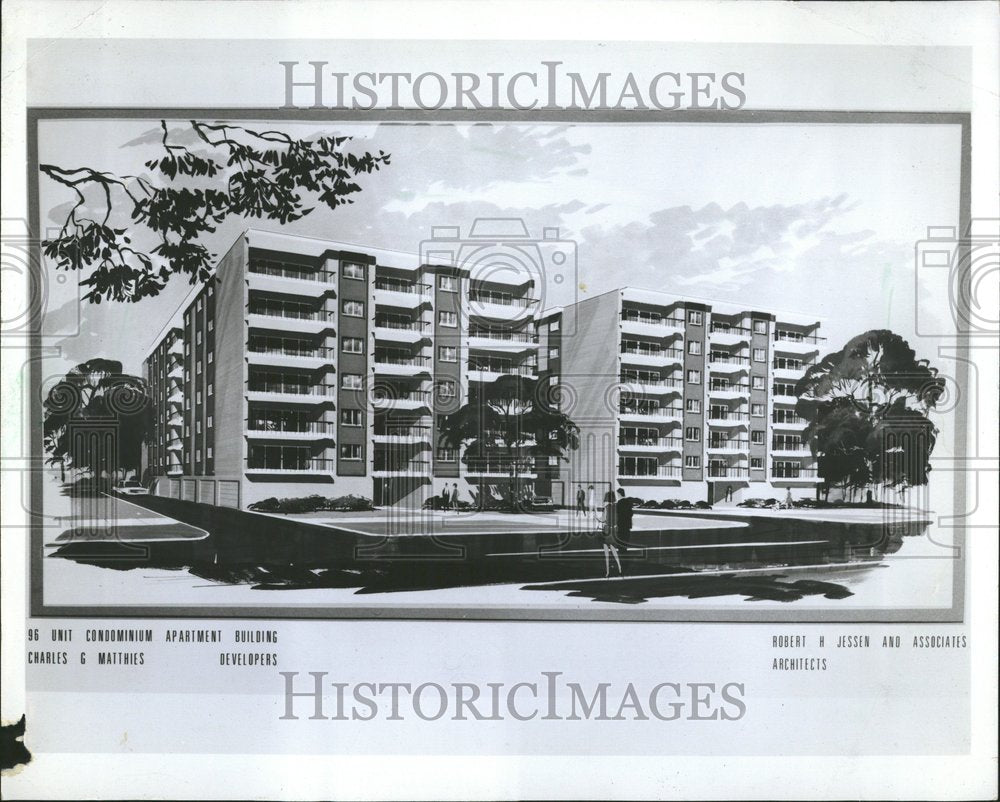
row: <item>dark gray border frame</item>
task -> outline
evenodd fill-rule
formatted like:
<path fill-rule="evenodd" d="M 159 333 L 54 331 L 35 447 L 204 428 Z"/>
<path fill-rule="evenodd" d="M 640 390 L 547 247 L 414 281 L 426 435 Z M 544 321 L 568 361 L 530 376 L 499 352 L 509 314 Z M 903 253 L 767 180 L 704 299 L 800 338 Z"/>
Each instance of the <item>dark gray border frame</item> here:
<path fill-rule="evenodd" d="M 160 618 L 164 619 L 447 620 L 594 622 L 811 623 L 962 623 L 965 619 L 965 574 L 969 563 L 965 529 L 954 529 L 954 545 L 960 555 L 953 559 L 952 604 L 949 609 L 782 610 L 778 609 L 659 609 L 647 608 L 571 610 L 562 605 L 396 608 L 337 605 L 322 607 L 290 604 L 275 608 L 228 606 L 44 606 L 43 598 L 44 531 L 39 517 L 42 509 L 41 472 L 32 470 L 30 482 L 29 616 L 52 618 Z M 27 174 L 29 225 L 33 235 L 41 231 L 38 189 L 38 122 L 51 119 L 186 119 L 197 118 L 322 122 L 477 123 L 499 122 L 536 123 L 704 123 L 901 125 L 959 125 L 961 130 L 959 232 L 967 232 L 971 219 L 971 114 L 950 112 L 810 111 L 749 110 L 731 111 L 685 111 L 592 110 L 526 111 L 504 110 L 375 111 L 231 108 L 64 108 L 32 107 L 27 109 Z M 41 445 L 41 399 L 34 391 L 40 381 L 41 331 L 35 326 L 29 334 L 29 424 L 33 464 L 42 465 L 33 456 Z M 966 387 L 969 375 L 969 337 L 957 338 L 958 385 Z M 968 436 L 965 415 L 956 415 L 956 453 L 968 454 Z M 954 510 L 964 510 L 967 497 L 966 475 L 958 470 L 955 479 Z M 40 253 L 35 261 L 41 267 Z"/>

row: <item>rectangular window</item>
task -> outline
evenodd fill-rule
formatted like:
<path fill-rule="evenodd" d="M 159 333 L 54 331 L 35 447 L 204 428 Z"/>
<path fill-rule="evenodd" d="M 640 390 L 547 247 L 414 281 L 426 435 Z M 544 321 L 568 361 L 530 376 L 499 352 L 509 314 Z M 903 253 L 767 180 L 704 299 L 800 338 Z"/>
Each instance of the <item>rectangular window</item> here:
<path fill-rule="evenodd" d="M 458 358 L 458 349 L 454 346 L 439 346 L 438 351 L 438 357 L 440 361 L 447 362 L 457 362 Z"/>
<path fill-rule="evenodd" d="M 364 341 L 362 338 L 348 337 L 342 340 L 342 349 L 344 353 L 359 354 L 364 354 Z"/>
<path fill-rule="evenodd" d="M 703 316 L 701 311 L 689 310 L 688 313 L 688 323 L 694 325 L 702 325 Z"/>
<path fill-rule="evenodd" d="M 359 374 L 346 373 L 342 375 L 342 388 L 347 389 L 360 389 L 362 385 L 362 376 Z"/>
<path fill-rule="evenodd" d="M 442 380 L 437 383 L 437 394 L 439 399 L 452 398 L 456 397 L 456 385 L 455 381 L 449 380 Z"/>
<path fill-rule="evenodd" d="M 207 322 L 207 330 L 211 333 L 214 329 L 214 321 L 210 319 Z"/>
<path fill-rule="evenodd" d="M 364 302 L 353 300 L 344 300 L 342 303 L 342 315 L 350 317 L 364 317 Z"/>
<path fill-rule="evenodd" d="M 202 394 L 201 390 L 198 390 L 196 394 L 196 403 L 200 405 L 202 402 Z"/>
<path fill-rule="evenodd" d="M 558 467 L 559 463 L 559 457 L 555 456 L 548 456 L 548 467 Z"/>
<path fill-rule="evenodd" d="M 438 315 L 438 321 L 440 326 L 453 328 L 457 327 L 457 316 L 455 312 L 440 311 Z"/>
<path fill-rule="evenodd" d="M 560 321 L 557 319 L 554 320 L 549 323 L 549 332 L 556 332 L 560 330 Z"/>
<path fill-rule="evenodd" d="M 698 399 L 687 399 L 685 403 L 685 408 L 687 412 L 692 413 L 700 414 L 702 409 L 701 405 L 701 401 Z"/>
<path fill-rule="evenodd" d="M 765 413 L 763 404 L 751 404 L 751 415 L 758 417 L 763 417 Z"/>
<path fill-rule="evenodd" d="M 559 348 L 555 347 L 548 348 L 548 359 L 555 359 L 559 358 Z"/>
<path fill-rule="evenodd" d="M 684 461 L 684 467 L 687 468 L 696 469 L 700 468 L 700 455 L 686 455 Z"/>
<path fill-rule="evenodd" d="M 362 427 L 362 411 L 353 409 L 343 409 L 341 412 L 341 425 L 348 427 Z"/>
<path fill-rule="evenodd" d="M 213 427 L 213 417 L 212 415 L 208 415 L 206 421 L 206 425 L 209 429 Z"/>
<path fill-rule="evenodd" d="M 212 364 L 214 360 L 214 351 L 209 351 L 207 355 L 207 362 L 208 364 Z"/>
<path fill-rule="evenodd" d="M 693 355 L 700 355 L 702 352 L 702 343 L 697 340 L 689 340 L 688 343 L 688 354 Z"/>
<path fill-rule="evenodd" d="M 359 444 L 342 444 L 340 447 L 340 456 L 343 461 L 360 461 L 362 458 L 362 446 Z"/>
<path fill-rule="evenodd" d="M 200 448 L 196 450 L 195 455 L 196 462 L 201 462 L 202 457 L 201 456 L 202 453 Z"/>
<path fill-rule="evenodd" d="M 685 440 L 693 442 L 699 442 L 700 440 L 701 431 L 699 427 L 685 427 Z"/>
<path fill-rule="evenodd" d="M 200 346 L 202 342 L 202 333 L 200 330 L 196 332 L 196 345 Z"/>
<path fill-rule="evenodd" d="M 358 280 L 364 280 L 365 276 L 365 272 L 364 265 L 350 262 L 344 262 L 342 265 L 342 275 L 346 278 Z"/>
<path fill-rule="evenodd" d="M 760 376 L 752 376 L 752 389 L 756 390 L 760 390 L 764 389 L 765 383 L 764 377 Z"/>
<path fill-rule="evenodd" d="M 207 395 L 212 397 L 213 393 L 213 385 L 214 384 L 210 383 L 207 386 Z"/>
<path fill-rule="evenodd" d="M 203 304 L 201 297 L 199 297 L 196 304 L 196 311 L 200 312 L 202 308 L 202 302 Z"/>
<path fill-rule="evenodd" d="M 760 430 L 752 430 L 751 433 L 751 444 L 764 444 L 764 432 Z"/>
<path fill-rule="evenodd" d="M 444 275 L 439 275 L 438 284 L 440 290 L 450 292 L 456 292 L 457 290 L 456 277 Z"/>
<path fill-rule="evenodd" d="M 455 462 L 457 459 L 457 453 L 456 449 L 450 448 L 437 448 L 437 460 L 440 462 Z"/>
<path fill-rule="evenodd" d="M 206 453 L 208 459 L 212 459 L 213 457 L 213 447 L 209 446 Z"/>
<path fill-rule="evenodd" d="M 753 348 L 753 361 L 758 362 L 764 362 L 766 358 L 765 349 L 761 348 Z"/>
<path fill-rule="evenodd" d="M 697 370 L 688 370 L 686 376 L 687 374 L 687 383 L 692 384 L 701 384 L 701 372 Z"/>
<path fill-rule="evenodd" d="M 197 420 L 196 423 L 196 434 L 201 434 L 202 430 L 202 424 L 201 420 Z"/>
<path fill-rule="evenodd" d="M 767 334 L 767 322 L 763 320 L 753 320 L 753 332 L 760 334 Z"/>
<path fill-rule="evenodd" d="M 762 458 L 758 457 L 751 457 L 750 462 L 750 468 L 755 470 L 759 470 L 763 469 L 763 462 Z"/>

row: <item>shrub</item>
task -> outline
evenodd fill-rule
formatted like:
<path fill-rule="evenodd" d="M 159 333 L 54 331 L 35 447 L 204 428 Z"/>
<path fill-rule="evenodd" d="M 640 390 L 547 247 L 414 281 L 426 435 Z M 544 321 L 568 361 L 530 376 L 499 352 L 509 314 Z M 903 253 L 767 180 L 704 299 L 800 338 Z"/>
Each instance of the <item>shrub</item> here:
<path fill-rule="evenodd" d="M 315 494 L 305 497 L 295 497 L 278 499 L 273 497 L 265 499 L 250 505 L 249 509 L 254 511 L 271 512 L 286 514 L 300 514 L 319 511 L 365 511 L 373 509 L 372 500 L 351 494 L 344 496 L 331 498 Z"/>
<path fill-rule="evenodd" d="M 640 508 L 647 509 L 654 509 L 660 507 L 659 503 L 653 500 L 647 500 L 638 505 Z"/>
<path fill-rule="evenodd" d="M 249 505 L 249 509 L 253 511 L 270 512 L 278 512 L 280 507 L 280 501 L 275 497 L 270 497 Z"/>
<path fill-rule="evenodd" d="M 712 505 L 705 501 L 700 500 L 695 503 L 695 508 L 700 509 L 712 509 Z"/>
<path fill-rule="evenodd" d="M 373 504 L 371 499 L 364 497 L 347 494 L 349 495 L 323 500 L 327 503 L 321 508 L 324 509 L 338 511 L 369 511 L 373 509 Z"/>
<path fill-rule="evenodd" d="M 677 506 L 675 500 L 671 499 L 667 499 L 660 502 L 659 507 L 661 509 L 673 509 Z"/>

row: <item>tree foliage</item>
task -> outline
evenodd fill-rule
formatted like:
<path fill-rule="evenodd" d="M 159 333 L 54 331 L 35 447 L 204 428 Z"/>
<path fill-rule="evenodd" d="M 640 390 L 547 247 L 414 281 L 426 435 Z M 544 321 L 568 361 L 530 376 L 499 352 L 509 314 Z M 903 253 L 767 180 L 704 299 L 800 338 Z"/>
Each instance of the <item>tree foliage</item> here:
<path fill-rule="evenodd" d="M 579 447 L 579 427 L 558 406 L 558 388 L 549 377 L 539 379 L 514 375 L 504 375 L 470 396 L 469 402 L 445 418 L 439 432 L 443 444 L 451 448 L 464 449 L 462 460 L 468 465 L 501 463 L 506 469 L 509 477 L 512 504 L 519 496 L 521 474 L 533 469 L 535 458 L 553 456 L 568 460 L 568 452 Z"/>
<path fill-rule="evenodd" d="M 152 420 L 152 409 L 144 379 L 122 373 L 121 362 L 98 358 L 75 366 L 49 391 L 43 403 L 43 442 L 47 464 L 60 466 L 61 470 L 89 471 L 92 475 L 123 478 L 131 472 L 140 473 L 142 445 L 147 442 Z M 88 433 L 108 430 L 109 425 L 114 432 L 114 452 L 100 447 Z"/>
<path fill-rule="evenodd" d="M 937 429 L 927 416 L 936 406 L 944 391 L 944 381 L 926 360 L 919 360 L 904 338 L 888 330 L 872 330 L 852 338 L 843 348 L 822 358 L 796 385 L 797 413 L 807 420 L 804 437 L 817 461 L 819 473 L 829 485 L 853 488 L 876 486 L 901 487 L 925 484 L 930 467 L 929 458 L 936 441 Z"/>
<path fill-rule="evenodd" d="M 75 199 L 58 234 L 42 243 L 45 256 L 55 262 L 57 269 L 88 272 L 80 284 L 89 288 L 84 297 L 93 304 L 107 300 L 135 302 L 158 294 L 174 274 L 187 275 L 191 284 L 207 279 L 216 257 L 202 241 L 230 217 L 261 218 L 285 224 L 305 217 L 321 204 L 332 210 L 355 201 L 352 197 L 363 190 L 357 179 L 390 164 L 390 154 L 352 153 L 344 149 L 353 137 L 332 135 L 298 140 L 278 130 L 257 131 L 238 125 L 189 121 L 203 152 L 171 142 L 166 120 L 161 120 L 163 155 L 145 162 L 149 174 L 120 176 L 90 167 L 68 167 L 40 164 L 41 173 L 73 191 Z M 100 211 L 94 213 L 88 206 L 95 197 Z M 152 247 L 138 244 L 148 239 Z"/>

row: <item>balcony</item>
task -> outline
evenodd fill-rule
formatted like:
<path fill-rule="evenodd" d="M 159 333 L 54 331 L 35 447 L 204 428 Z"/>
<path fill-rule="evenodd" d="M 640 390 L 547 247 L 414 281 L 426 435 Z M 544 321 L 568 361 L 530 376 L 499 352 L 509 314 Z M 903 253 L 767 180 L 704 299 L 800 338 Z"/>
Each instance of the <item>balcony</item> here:
<path fill-rule="evenodd" d="M 381 278 L 377 278 L 375 282 L 374 295 L 376 306 L 387 306 L 399 308 L 414 309 L 431 302 L 432 296 L 432 285 L 415 282 L 408 282 Z"/>
<path fill-rule="evenodd" d="M 678 379 L 657 379 L 626 375 L 621 376 L 621 390 L 625 392 L 652 395 L 658 395 L 678 393 L 683 386 L 683 382 Z"/>
<path fill-rule="evenodd" d="M 707 445 L 707 451 L 730 452 L 744 452 L 748 451 L 750 445 L 749 440 L 741 438 L 709 438 Z"/>
<path fill-rule="evenodd" d="M 248 348 L 248 364 L 255 365 L 286 367 L 295 367 L 311 370 L 315 370 L 332 365 L 335 358 L 335 349 L 326 347 L 300 348 L 289 346 L 255 346 L 251 344 Z"/>
<path fill-rule="evenodd" d="M 392 316 L 376 315 L 374 333 L 376 340 L 381 341 L 401 342 L 411 344 L 419 342 L 428 336 L 429 325 L 426 321 L 409 319 L 401 316 Z"/>
<path fill-rule="evenodd" d="M 392 375 L 413 376 L 421 374 L 430 374 L 429 357 L 421 355 L 404 355 L 381 354 L 376 352 L 374 362 L 375 374 L 386 375 Z"/>
<path fill-rule="evenodd" d="M 374 462 L 372 475 L 377 478 L 404 477 L 423 477 L 430 476 L 430 462 L 426 460 L 393 460 L 383 458 L 376 454 Z"/>
<path fill-rule="evenodd" d="M 519 297 L 514 297 L 496 293 L 473 292 L 469 293 L 467 310 L 470 316 L 496 320 L 523 320 L 533 318 L 539 301 L 535 298 Z"/>
<path fill-rule="evenodd" d="M 380 410 L 413 410 L 430 407 L 431 393 L 425 390 L 401 391 L 396 392 L 386 388 L 376 387 L 373 393 L 372 402 L 375 409 Z"/>
<path fill-rule="evenodd" d="M 749 357 L 717 352 L 710 352 L 708 359 L 708 365 L 710 370 L 720 373 L 729 373 L 748 370 L 750 363 Z"/>
<path fill-rule="evenodd" d="M 309 404 L 319 404 L 331 402 L 336 397 L 336 387 L 332 385 L 304 385 L 291 383 L 271 382 L 251 382 L 247 390 L 247 400 L 252 401 L 264 401 Z"/>
<path fill-rule="evenodd" d="M 657 349 L 641 348 L 626 341 L 621 348 L 621 361 L 625 364 L 644 365 L 658 367 L 669 363 L 681 365 L 683 358 L 683 352 L 679 349 L 663 348 Z"/>
<path fill-rule="evenodd" d="M 821 480 L 817 468 L 801 467 L 794 465 L 778 465 L 772 464 L 769 478 L 773 482 L 790 483 L 803 482 L 801 483 L 813 484 Z"/>
<path fill-rule="evenodd" d="M 431 437 L 431 427 L 426 425 L 403 425 L 399 426 L 384 426 L 374 432 L 373 438 L 376 444 L 397 445 L 430 443 Z"/>
<path fill-rule="evenodd" d="M 491 478 L 509 478 L 511 474 L 511 462 L 504 460 L 470 460 L 465 466 L 465 475 L 470 477 Z M 530 462 L 525 462 L 517 466 L 515 472 L 518 478 L 537 478 L 537 472 Z"/>
<path fill-rule="evenodd" d="M 468 336 L 468 349 L 508 352 L 520 352 L 537 348 L 539 343 L 536 335 L 522 332 L 479 329 L 471 329 Z"/>
<path fill-rule="evenodd" d="M 784 390 L 781 390 L 777 387 L 772 387 L 772 399 L 773 403 L 777 404 L 796 405 L 799 399 L 797 395 L 791 394 Z"/>
<path fill-rule="evenodd" d="M 661 338 L 670 336 L 683 330 L 684 326 L 684 319 L 680 316 L 665 316 L 642 315 L 625 310 L 620 316 L 622 332 Z"/>
<path fill-rule="evenodd" d="M 477 362 L 473 360 L 469 363 L 468 381 L 487 382 L 492 382 L 504 376 L 512 375 L 530 377 L 534 377 L 536 373 L 536 368 L 532 366 Z"/>
<path fill-rule="evenodd" d="M 623 479 L 646 481 L 653 481 L 669 479 L 678 480 L 682 478 L 682 468 L 678 465 L 658 465 L 651 469 L 642 467 L 627 467 L 619 465 L 618 478 Z"/>
<path fill-rule="evenodd" d="M 177 337 L 172 342 L 168 348 L 167 352 L 169 355 L 184 356 L 184 347 L 183 340 Z"/>
<path fill-rule="evenodd" d="M 712 323 L 709 332 L 709 338 L 711 342 L 721 345 L 735 345 L 743 343 L 749 343 L 752 334 L 751 329 L 722 323 Z"/>
<path fill-rule="evenodd" d="M 772 441 L 771 446 L 772 454 L 783 456 L 810 456 L 811 452 L 810 447 L 805 443 L 795 440 L 785 440 L 777 439 Z"/>
<path fill-rule="evenodd" d="M 619 416 L 623 419 L 635 419 L 648 422 L 671 422 L 681 420 L 683 414 L 681 407 L 644 405 L 621 404 L 619 408 Z"/>
<path fill-rule="evenodd" d="M 712 381 L 709 386 L 709 395 L 722 398 L 740 398 L 745 397 L 749 392 L 751 386 L 747 383 L 742 383 L 720 382 Z"/>
<path fill-rule="evenodd" d="M 678 451 L 682 449 L 683 440 L 679 437 L 654 437 L 619 435 L 619 450 L 631 452 L 647 452 Z"/>
<path fill-rule="evenodd" d="M 708 470 L 708 478 L 724 478 L 745 479 L 749 478 L 749 470 L 747 467 L 735 466 L 727 466 L 710 464 Z"/>
<path fill-rule="evenodd" d="M 273 421 L 265 420 L 252 421 L 246 432 L 247 437 L 253 439 L 282 440 L 302 440 L 311 441 L 329 439 L 333 437 L 336 431 L 336 425 L 331 422 L 316 421 L 312 422 L 290 422 L 278 420 Z"/>
<path fill-rule="evenodd" d="M 750 417 L 749 413 L 726 410 L 710 409 L 708 415 L 709 423 L 713 425 L 729 425 L 734 426 L 748 424 Z"/>
<path fill-rule="evenodd" d="M 278 266 L 273 263 L 266 263 L 251 261 L 247 277 L 250 289 L 315 298 L 327 293 L 334 293 L 336 286 L 336 274 L 322 270 L 309 270 Z"/>
<path fill-rule="evenodd" d="M 246 473 L 252 475 L 310 475 L 329 476 L 335 472 L 335 460 L 322 458 L 311 458 L 291 459 L 286 461 L 248 458 L 246 464 Z"/>
<path fill-rule="evenodd" d="M 780 427 L 796 429 L 804 429 L 808 423 L 806 419 L 793 414 L 786 414 L 772 413 L 772 425 L 776 427 Z"/>
<path fill-rule="evenodd" d="M 334 313 L 320 310 L 308 312 L 290 308 L 285 309 L 260 307 L 252 307 L 248 316 L 248 324 L 250 328 L 256 328 L 314 334 L 321 333 L 331 328 L 335 318 Z"/>
<path fill-rule="evenodd" d="M 819 343 L 827 339 L 816 335 L 809 335 L 778 329 L 773 336 L 773 347 L 776 352 L 803 354 L 814 353 L 818 351 Z"/>
<path fill-rule="evenodd" d="M 810 364 L 792 360 L 774 360 L 772 364 L 773 368 L 773 375 L 775 379 L 784 379 L 796 381 L 803 377 Z"/>

